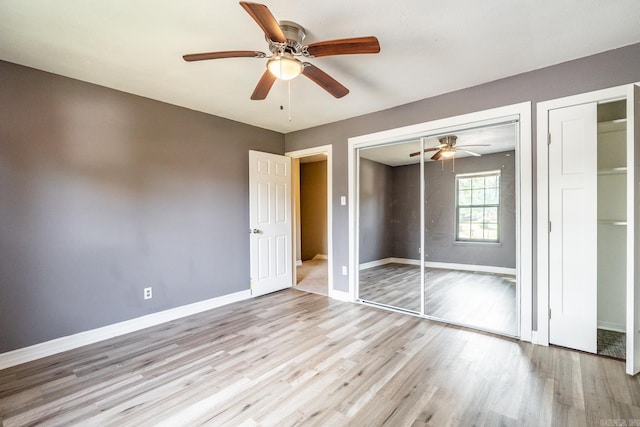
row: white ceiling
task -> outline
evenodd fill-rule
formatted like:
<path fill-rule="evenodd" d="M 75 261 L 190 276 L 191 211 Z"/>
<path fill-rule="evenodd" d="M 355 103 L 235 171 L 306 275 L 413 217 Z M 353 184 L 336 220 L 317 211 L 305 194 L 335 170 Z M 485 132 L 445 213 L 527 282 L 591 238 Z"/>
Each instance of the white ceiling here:
<path fill-rule="evenodd" d="M 361 115 L 611 49 L 640 42 L 640 0 L 539 0 L 535 1 L 477 0 L 407 0 L 380 2 L 365 0 L 264 0 L 276 19 L 296 21 L 307 29 L 307 43 L 331 39 L 375 35 L 380 41 L 381 53 L 376 55 L 355 55 L 317 58 L 308 60 L 350 89 L 350 95 L 336 100 L 314 83 L 302 76 L 291 82 L 291 118 L 289 122 L 287 83 L 277 81 L 266 100 L 252 102 L 249 98 L 265 68 L 266 59 L 243 58 L 185 63 L 182 54 L 223 50 L 256 50 L 268 52 L 262 31 L 236 0 L 108 0 L 1 0 L 0 5 L 0 59 L 94 83 L 284 133 Z"/>

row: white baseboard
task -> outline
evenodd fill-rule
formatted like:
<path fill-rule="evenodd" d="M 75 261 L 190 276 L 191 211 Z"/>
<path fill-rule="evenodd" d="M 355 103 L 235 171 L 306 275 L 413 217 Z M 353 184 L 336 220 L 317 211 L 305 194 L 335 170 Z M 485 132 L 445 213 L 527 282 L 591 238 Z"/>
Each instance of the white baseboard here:
<path fill-rule="evenodd" d="M 520 331 L 520 335 L 519 339 L 522 341 L 534 343 L 533 338 L 534 340 L 533 335 L 534 331 L 521 329 Z"/>
<path fill-rule="evenodd" d="M 327 260 L 328 258 L 329 257 L 325 254 L 317 254 L 311 259 L 314 260 Z"/>
<path fill-rule="evenodd" d="M 425 261 L 425 267 L 432 268 L 455 270 L 465 271 L 484 272 L 497 274 L 516 275 L 516 269 L 503 267 L 452 263 L 450 263 Z M 359 268 L 362 270 L 391 263 L 414 265 L 419 266 L 421 261 L 417 259 L 396 258 L 391 257 L 360 264 Z"/>
<path fill-rule="evenodd" d="M 425 267 L 434 268 L 456 270 L 465 271 L 482 272 L 498 274 L 511 275 L 516 275 L 516 268 L 511 268 L 495 266 L 476 265 L 466 264 L 451 263 L 435 262 L 425 261 Z"/>
<path fill-rule="evenodd" d="M 38 359 L 122 335 L 167 322 L 239 301 L 251 299 L 251 291 L 247 290 L 186 305 L 106 326 L 68 336 L 63 337 L 0 354 L 0 370 Z"/>
<path fill-rule="evenodd" d="M 531 343 L 538 345 L 539 345 L 538 339 L 538 335 L 537 331 L 531 331 Z"/>
<path fill-rule="evenodd" d="M 329 292 L 329 296 L 330 298 L 345 302 L 353 302 L 353 298 L 352 300 L 351 295 L 349 292 L 340 291 L 332 289 L 330 289 Z"/>
<path fill-rule="evenodd" d="M 296 266 L 301 266 L 303 263 L 303 261 L 301 260 L 296 260 L 295 263 Z"/>
<path fill-rule="evenodd" d="M 381 259 L 368 262 L 360 264 L 359 269 L 363 270 L 371 268 L 378 266 L 385 265 L 391 263 L 393 263 L 395 258 L 383 258 L 385 259 Z"/>
<path fill-rule="evenodd" d="M 600 329 L 612 331 L 625 333 L 626 331 L 626 325 L 614 322 L 602 321 L 599 320 L 597 324 L 598 329 Z"/>

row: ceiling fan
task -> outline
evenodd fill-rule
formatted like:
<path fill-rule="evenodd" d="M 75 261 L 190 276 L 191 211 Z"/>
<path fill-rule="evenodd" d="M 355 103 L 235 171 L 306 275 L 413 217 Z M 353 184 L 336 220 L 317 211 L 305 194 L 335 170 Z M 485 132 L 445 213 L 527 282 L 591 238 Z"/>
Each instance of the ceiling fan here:
<path fill-rule="evenodd" d="M 260 58 L 268 58 L 266 70 L 259 81 L 251 97 L 252 101 L 265 99 L 276 79 L 289 80 L 302 74 L 320 86 L 336 98 L 340 98 L 348 94 L 349 90 L 326 73 L 310 63 L 300 61 L 299 57 L 313 58 L 325 56 L 352 54 L 371 54 L 380 52 L 380 47 L 377 38 L 372 36 L 332 40 L 303 45 L 303 41 L 306 36 L 304 28 L 295 22 L 287 21 L 277 21 L 265 5 L 257 3 L 239 1 L 241 5 L 263 30 L 271 53 L 269 56 L 261 51 L 224 51 L 189 54 L 182 56 L 187 62 L 213 59 L 247 57 Z"/>
<path fill-rule="evenodd" d="M 431 158 L 433 160 L 438 160 L 441 158 L 450 158 L 454 157 L 457 151 L 462 151 L 474 156 L 481 156 L 481 154 L 461 148 L 462 147 L 470 147 L 489 146 L 489 144 L 471 144 L 456 146 L 457 136 L 453 135 L 447 135 L 438 138 L 440 143 L 435 147 L 424 149 L 424 152 L 437 151 Z M 410 158 L 422 154 L 418 151 L 410 154 Z"/>

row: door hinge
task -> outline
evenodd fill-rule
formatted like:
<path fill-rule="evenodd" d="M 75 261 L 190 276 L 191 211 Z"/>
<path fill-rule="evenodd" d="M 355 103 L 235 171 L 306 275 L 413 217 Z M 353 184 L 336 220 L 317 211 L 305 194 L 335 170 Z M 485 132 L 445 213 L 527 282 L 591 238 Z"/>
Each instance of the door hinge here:
<path fill-rule="evenodd" d="M 549 146 L 551 143 L 551 135 L 549 132 L 548 135 L 547 142 Z"/>
<path fill-rule="evenodd" d="M 551 319 L 552 312 L 550 307 L 549 309 L 549 314 L 548 312 L 549 316 L 549 319 Z"/>
<path fill-rule="evenodd" d="M 550 233 L 552 229 L 552 225 L 551 221 L 549 221 L 549 225 L 548 229 L 549 233 Z"/>

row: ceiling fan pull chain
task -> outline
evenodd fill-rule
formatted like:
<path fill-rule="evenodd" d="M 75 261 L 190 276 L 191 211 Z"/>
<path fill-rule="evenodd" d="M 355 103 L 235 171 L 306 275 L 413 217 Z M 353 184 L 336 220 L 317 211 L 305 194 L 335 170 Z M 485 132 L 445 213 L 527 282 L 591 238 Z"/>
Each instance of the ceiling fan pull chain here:
<path fill-rule="evenodd" d="M 292 121 L 291 112 L 291 80 L 289 80 L 288 83 L 288 111 L 289 113 L 288 122 L 290 122 Z"/>

